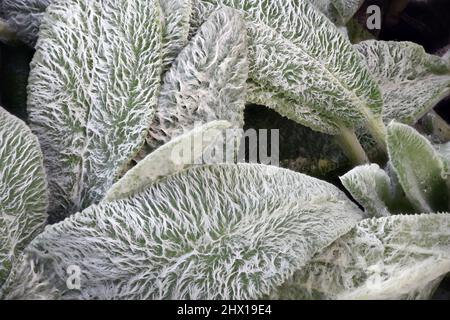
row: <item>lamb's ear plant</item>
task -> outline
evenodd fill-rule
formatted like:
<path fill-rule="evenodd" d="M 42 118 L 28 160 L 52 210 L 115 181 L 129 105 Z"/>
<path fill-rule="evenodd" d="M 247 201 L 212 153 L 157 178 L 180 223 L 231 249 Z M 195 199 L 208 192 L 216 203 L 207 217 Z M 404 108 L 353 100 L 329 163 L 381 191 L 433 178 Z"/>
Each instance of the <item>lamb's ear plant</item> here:
<path fill-rule="evenodd" d="M 18 119 L 0 107 L 0 289 L 3 285 L 20 256 L 22 251 L 35 236 L 43 230 L 47 218 L 48 194 L 42 154 L 37 139 L 23 121 Z"/>
<path fill-rule="evenodd" d="M 401 42 L 368 40 L 354 46 L 364 59 L 371 73 L 377 80 L 384 98 L 383 111 L 383 119 L 386 124 L 393 120 L 412 125 L 423 116 L 437 105 L 441 100 L 450 95 L 450 67 L 441 57 L 427 54 L 422 46 L 409 42 Z"/>
<path fill-rule="evenodd" d="M 272 293 L 271 298 L 284 299 L 429 299 L 444 275 L 450 271 L 450 214 L 446 213 L 438 214 L 401 215 L 363 220 L 347 234 L 343 236 L 317 255 L 303 268 L 298 271 L 285 283 Z"/>
<path fill-rule="evenodd" d="M 358 202 L 365 207 L 367 216 L 384 216 L 390 213 L 433 212 L 445 212 L 450 210 L 449 203 L 450 190 L 447 185 L 448 165 L 442 156 L 427 139 L 411 127 L 393 121 L 388 127 L 388 139 L 389 163 L 385 172 L 376 165 L 356 167 L 341 178 L 342 183 Z"/>
<path fill-rule="evenodd" d="M 158 1 L 118 0 L 95 1 L 83 0 L 56 1 L 49 7 L 41 25 L 40 38 L 37 44 L 29 80 L 28 108 L 31 128 L 40 140 L 44 155 L 44 161 L 48 175 L 50 191 L 50 215 L 57 220 L 101 200 L 109 188 L 140 149 L 144 142 L 148 126 L 155 113 L 162 66 L 161 47 L 161 15 Z"/>
<path fill-rule="evenodd" d="M 381 119 L 382 98 L 378 85 L 369 72 L 362 59 L 350 43 L 336 28 L 333 23 L 306 1 L 301 2 L 281 0 L 255 2 L 244 0 L 239 1 L 223 0 L 194 0 L 191 26 L 194 30 L 217 8 L 224 5 L 238 9 L 243 15 L 246 22 L 249 46 L 250 79 L 263 88 L 258 91 L 280 92 L 297 103 L 278 107 L 277 111 L 296 121 L 297 112 L 291 109 L 300 105 L 325 118 L 324 124 L 329 118 L 338 125 L 345 141 L 346 151 L 360 162 L 367 162 L 366 157 L 353 132 L 354 128 L 366 125 L 382 149 L 385 150 L 385 129 Z M 306 125 L 306 120 L 301 111 L 299 111 L 299 122 Z M 330 132 L 335 128 L 325 128 L 321 131 Z M 312 126 L 317 128 L 316 121 Z"/>
<path fill-rule="evenodd" d="M 118 181 L 109 189 L 103 201 L 110 201 L 122 199 L 132 195 L 144 189 L 159 179 L 176 173 L 197 164 L 202 164 L 203 160 L 203 156 L 208 150 L 216 145 L 222 145 L 224 130 L 232 127 L 231 123 L 224 121 L 213 121 L 196 128 L 174 139 L 157 149 L 138 163 L 136 166 L 131 169 Z"/>
<path fill-rule="evenodd" d="M 188 42 L 189 27 L 191 12 L 191 0 L 159 0 L 162 16 L 162 44 L 163 70 L 165 71 L 169 69 L 174 60 L 183 48 Z"/>
<path fill-rule="evenodd" d="M 65 298 L 142 299 L 246 299 L 257 298 L 270 293 L 295 271 L 301 268 L 318 252 L 349 231 L 361 218 L 361 211 L 337 188 L 323 181 L 284 169 L 256 164 L 222 164 L 195 167 L 165 178 L 127 199 L 100 203 L 47 228 L 27 249 L 27 253 L 52 281 Z M 81 271 L 82 290 L 69 290 L 66 285 L 67 269 L 71 265 L 77 265 Z"/>
<path fill-rule="evenodd" d="M 237 11 L 230 8 L 224 8 L 214 13 L 199 29 L 197 33 L 181 51 L 163 78 L 156 114 L 150 126 L 147 141 L 146 152 L 150 153 L 163 144 L 191 129 L 198 123 L 203 123 L 215 120 L 227 120 L 236 128 L 242 128 L 244 123 L 243 115 L 245 106 L 246 84 L 248 76 L 247 47 L 247 37 L 243 20 Z"/>

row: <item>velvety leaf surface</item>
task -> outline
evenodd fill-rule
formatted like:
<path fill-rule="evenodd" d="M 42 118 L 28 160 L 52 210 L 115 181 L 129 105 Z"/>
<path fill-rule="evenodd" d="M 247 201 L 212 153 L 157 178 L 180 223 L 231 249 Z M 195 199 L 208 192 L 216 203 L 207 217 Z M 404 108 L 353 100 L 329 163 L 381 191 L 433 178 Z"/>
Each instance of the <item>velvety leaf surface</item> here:
<path fill-rule="evenodd" d="M 393 120 L 409 124 L 413 124 L 442 100 L 450 94 L 450 68 L 441 57 L 427 54 L 422 46 L 409 42 L 390 42 L 370 40 L 359 43 L 355 47 L 365 59 L 369 69 L 378 81 L 384 98 L 383 117 L 386 124 Z"/>
<path fill-rule="evenodd" d="M 67 298 L 138 299 L 244 299 L 257 298 L 268 293 L 310 260 L 313 255 L 350 230 L 361 217 L 361 212 L 343 193 L 331 184 L 294 172 L 270 166 L 242 164 L 234 165 L 225 164 L 195 167 L 163 179 L 132 198 L 95 205 L 49 228 L 33 241 L 28 251 L 49 276 L 56 275 L 54 283 Z M 65 286 L 66 268 L 72 264 L 81 269 L 81 290 L 68 291 Z"/>
<path fill-rule="evenodd" d="M 363 220 L 350 232 L 336 241 L 322 252 L 316 255 L 308 265 L 295 273 L 271 298 L 288 299 L 429 299 L 433 293 L 432 289 L 445 273 L 450 272 L 450 214 L 428 214 L 404 216 L 393 216 Z"/>
<path fill-rule="evenodd" d="M 0 288 L 7 277 L 16 259 L 24 248 L 43 228 L 47 218 L 48 194 L 42 154 L 37 140 L 25 123 L 10 114 L 0 107 Z"/>
<path fill-rule="evenodd" d="M 156 150 L 141 161 L 134 167 L 130 170 L 117 182 L 109 189 L 105 197 L 104 201 L 111 201 L 125 198 L 134 194 L 148 186 L 163 177 L 171 175 L 196 164 L 202 164 L 202 158 L 204 151 L 219 141 L 224 129 L 230 128 L 231 124 L 226 121 L 212 121 L 212 122 L 196 128 L 172 140 Z"/>
<path fill-rule="evenodd" d="M 43 21 L 30 76 L 28 103 L 31 126 L 40 141 L 43 150 L 46 169 L 48 173 L 51 199 L 50 213 L 57 219 L 84 208 L 102 199 L 105 193 L 143 144 L 149 124 L 155 112 L 161 72 L 161 20 L 159 4 L 156 0 L 144 1 L 107 0 L 103 1 L 83 0 L 57 1 L 49 7 Z"/>
<path fill-rule="evenodd" d="M 448 191 L 444 174 L 444 163 L 437 152 L 426 138 L 421 135 L 411 127 L 400 123 L 392 122 L 388 127 L 388 132 L 387 141 L 390 160 L 393 168 L 406 195 L 418 212 L 432 212 L 445 211 L 448 209 L 449 201 Z"/>
<path fill-rule="evenodd" d="M 193 128 L 198 123 L 202 124 L 215 120 L 225 120 L 231 122 L 236 128 L 243 128 L 243 111 L 245 106 L 246 82 L 248 75 L 247 48 L 247 40 L 244 23 L 237 12 L 227 7 L 214 13 L 177 57 L 169 71 L 165 74 L 159 98 L 158 108 L 147 139 L 149 153 L 163 144 Z"/>
<path fill-rule="evenodd" d="M 289 118 L 296 114 L 294 107 L 300 105 L 313 110 L 320 116 L 337 121 L 350 127 L 361 125 L 366 120 L 377 122 L 381 114 L 382 100 L 377 83 L 373 80 L 362 59 L 350 43 L 331 22 L 306 1 L 267 0 L 257 1 L 243 0 L 239 1 L 227 0 L 193 0 L 193 16 L 191 20 L 192 33 L 217 8 L 224 5 L 238 9 L 244 17 L 248 33 L 249 49 L 250 78 L 270 92 L 279 92 L 298 102 L 276 110 Z M 304 124 L 304 118 L 300 117 L 299 122 Z"/>

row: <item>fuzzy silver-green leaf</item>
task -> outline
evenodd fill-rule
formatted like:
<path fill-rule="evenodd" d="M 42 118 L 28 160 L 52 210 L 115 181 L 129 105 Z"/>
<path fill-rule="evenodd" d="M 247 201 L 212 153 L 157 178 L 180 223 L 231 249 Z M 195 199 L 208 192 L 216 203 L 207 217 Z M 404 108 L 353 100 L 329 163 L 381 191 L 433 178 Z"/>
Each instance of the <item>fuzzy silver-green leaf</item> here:
<path fill-rule="evenodd" d="M 22 250 L 44 227 L 47 217 L 48 196 L 47 185 L 43 163 L 43 158 L 38 141 L 24 122 L 15 117 L 0 107 L 0 288 L 6 279 Z"/>
<path fill-rule="evenodd" d="M 358 166 L 340 178 L 341 181 L 345 187 L 352 195 L 365 209 L 367 216 L 371 217 L 390 216 L 386 203 L 390 201 L 391 191 L 391 182 L 389 177 L 384 170 L 381 169 L 377 164 Z"/>
<path fill-rule="evenodd" d="M 350 127 L 362 125 L 366 121 L 381 118 L 382 99 L 378 86 L 359 55 L 348 40 L 341 34 L 331 22 L 306 1 L 267 0 L 259 1 L 242 0 L 238 1 L 228 0 L 194 0 L 191 24 L 193 30 L 205 20 L 217 8 L 225 5 L 239 10 L 243 15 L 246 22 L 249 42 L 249 60 L 250 68 L 249 75 L 251 79 L 271 92 L 279 92 L 294 99 L 298 104 L 311 109 L 328 119 L 332 119 Z M 293 105 L 285 110 L 280 107 L 277 111 L 287 116 L 296 114 L 290 108 L 296 107 Z M 300 117 L 299 122 L 304 121 Z"/>
<path fill-rule="evenodd" d="M 421 135 L 413 128 L 403 124 L 392 122 L 388 127 L 387 142 L 389 155 L 392 166 L 406 195 L 418 212 L 433 212 L 448 211 L 449 197 L 446 182 L 444 175 L 445 169 L 444 164 L 438 153 L 427 139 Z"/>
<path fill-rule="evenodd" d="M 243 113 L 245 105 L 246 85 L 248 74 L 247 49 L 247 38 L 243 21 L 237 11 L 227 8 L 215 12 L 200 28 L 197 33 L 177 57 L 169 71 L 165 74 L 159 98 L 158 108 L 154 120 L 150 126 L 147 142 L 150 153 L 161 145 L 193 128 L 196 124 L 209 122 L 215 120 L 227 120 L 239 129 L 243 126 Z"/>
<path fill-rule="evenodd" d="M 64 298 L 140 299 L 246 299 L 257 298 L 268 293 L 305 264 L 318 252 L 354 227 L 361 216 L 360 210 L 339 190 L 330 184 L 301 174 L 271 166 L 243 164 L 233 165 L 224 164 L 195 167 L 163 179 L 130 199 L 95 205 L 49 228 L 31 243 L 27 251 L 47 275 L 56 275 L 55 287 L 62 291 Z M 66 286 L 66 267 L 77 264 L 81 271 L 81 289 L 69 291 Z"/>
<path fill-rule="evenodd" d="M 167 176 L 171 175 L 197 164 L 202 158 L 203 152 L 216 143 L 223 130 L 231 127 L 231 123 L 224 121 L 212 121 L 174 139 L 156 150 L 142 160 L 109 189 L 105 197 L 104 201 L 111 201 L 125 198 L 134 194 L 142 190 L 161 178 Z"/>
<path fill-rule="evenodd" d="M 436 282 L 450 270 L 450 214 L 431 214 L 396 216 L 369 219 L 361 221 L 352 231 L 336 241 L 322 252 L 318 254 L 309 262 L 307 266 L 294 274 L 272 297 L 280 299 L 429 299 L 433 293 L 431 289 L 436 287 Z"/>
<path fill-rule="evenodd" d="M 50 213 L 57 219 L 84 208 L 102 199 L 106 192 L 141 147 L 144 141 L 149 124 L 155 113 L 161 70 L 161 19 L 158 1 L 116 0 L 95 1 L 91 0 L 69 0 L 56 2 L 49 6 L 41 27 L 41 31 L 30 74 L 28 103 L 31 126 L 40 141 L 43 150 L 46 169 L 48 174 L 51 199 Z"/>
<path fill-rule="evenodd" d="M 354 46 L 365 60 L 369 69 L 379 83 L 384 98 L 383 117 L 386 124 L 394 120 L 408 124 L 413 124 L 442 100 L 450 94 L 450 68 L 441 57 L 427 54 L 422 46 L 409 42 L 380 41 L 370 40 L 362 42 Z"/>

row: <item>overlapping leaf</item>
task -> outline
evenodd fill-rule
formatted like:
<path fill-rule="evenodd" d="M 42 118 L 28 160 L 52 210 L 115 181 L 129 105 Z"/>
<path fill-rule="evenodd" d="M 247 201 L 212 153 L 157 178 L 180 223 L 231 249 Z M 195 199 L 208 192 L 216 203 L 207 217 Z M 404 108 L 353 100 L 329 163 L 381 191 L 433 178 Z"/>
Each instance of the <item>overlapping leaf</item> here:
<path fill-rule="evenodd" d="M 267 106 L 272 109 L 292 120 L 316 131 L 328 134 L 337 134 L 339 131 L 339 127 L 336 122 L 324 115 L 312 109 L 305 107 L 293 99 L 286 96 L 282 93 L 271 91 L 251 81 L 248 81 L 247 102 L 249 103 Z"/>
<path fill-rule="evenodd" d="M 129 161 L 138 151 L 145 139 L 146 131 L 155 111 L 161 71 L 161 33 L 159 4 L 156 0 L 144 1 L 107 0 L 101 2 L 89 0 L 70 0 L 55 3 L 48 8 L 41 29 L 41 37 L 38 43 L 29 80 L 29 97 L 28 101 L 31 125 L 42 145 L 51 194 L 51 214 L 57 218 L 72 213 L 100 200 Z"/>
<path fill-rule="evenodd" d="M 56 287 L 63 291 L 65 298 L 166 299 L 239 299 L 258 298 L 283 282 L 285 278 L 306 264 L 313 255 L 350 230 L 361 217 L 359 209 L 347 199 L 343 193 L 328 183 L 294 172 L 269 166 L 244 164 L 234 165 L 225 164 L 192 168 L 164 179 L 131 198 L 93 206 L 61 222 L 46 229 L 44 233 L 33 241 L 28 250 L 32 257 L 50 275 L 57 275 Z M 66 268 L 70 265 L 77 265 L 81 271 L 81 291 L 68 291 L 65 285 Z"/>
<path fill-rule="evenodd" d="M 369 69 L 378 81 L 384 97 L 383 118 L 386 123 L 392 120 L 399 121 L 408 124 L 413 124 L 427 112 L 439 103 L 442 99 L 450 94 L 450 67 L 439 57 L 427 54 L 422 46 L 409 42 L 389 42 L 369 40 L 360 43 L 354 46 L 365 59 Z"/>
<path fill-rule="evenodd" d="M 160 178 L 173 174 L 196 164 L 202 164 L 202 157 L 204 152 L 216 143 L 222 141 L 219 137 L 222 137 L 223 130 L 231 127 L 230 123 L 226 121 L 212 121 L 172 140 L 156 150 L 141 161 L 124 175 L 121 179 L 112 186 L 105 196 L 105 201 L 110 201 L 125 198 L 134 194 L 148 186 L 156 181 Z"/>
<path fill-rule="evenodd" d="M 363 206 L 368 217 L 375 217 L 390 216 L 391 214 L 406 213 L 413 213 L 414 209 L 406 197 L 404 192 L 391 166 L 388 165 L 388 170 L 384 171 L 377 164 L 358 166 L 340 178 L 345 187 L 359 203 Z"/>
<path fill-rule="evenodd" d="M 389 216 L 390 214 L 386 202 L 390 202 L 391 198 L 392 186 L 389 176 L 376 164 L 357 167 L 341 177 L 341 180 L 346 189 L 350 191 L 352 195 L 365 209 L 368 216 L 376 217 L 377 216 Z"/>
<path fill-rule="evenodd" d="M 43 229 L 47 216 L 46 212 L 48 203 L 48 196 L 42 156 L 37 139 L 23 122 L 16 118 L 0 107 L 0 288 L 6 279 L 20 253 L 29 242 Z"/>
<path fill-rule="evenodd" d="M 224 5 L 232 7 L 241 11 L 246 21 L 249 43 L 250 78 L 270 92 L 282 93 L 294 99 L 300 105 L 314 110 L 321 116 L 334 119 L 350 127 L 361 124 L 367 119 L 375 133 L 380 137 L 382 129 L 378 128 L 377 119 L 381 113 L 382 99 L 376 82 L 372 79 L 361 58 L 351 45 L 332 23 L 305 1 L 267 0 L 257 2 L 245 0 L 238 1 L 226 0 L 195 0 L 191 24 L 194 30 L 218 7 Z M 277 112 L 291 116 L 296 114 L 289 108 L 278 108 Z M 300 117 L 299 122 L 305 121 Z"/>
<path fill-rule="evenodd" d="M 163 22 L 162 33 L 162 45 L 163 67 L 164 70 L 169 69 L 173 61 L 183 48 L 188 42 L 189 26 L 191 11 L 191 0 L 160 0 Z"/>
<path fill-rule="evenodd" d="M 449 202 L 449 195 L 444 175 L 445 169 L 444 163 L 437 152 L 428 140 L 412 128 L 403 124 L 393 122 L 389 126 L 387 140 L 390 159 L 393 168 L 405 193 L 409 200 L 415 207 L 418 212 L 436 212 L 448 210 Z"/>
<path fill-rule="evenodd" d="M 431 298 L 432 290 L 444 275 L 450 271 L 450 214 L 426 214 L 410 216 L 394 216 L 364 220 L 359 223 L 352 231 L 336 241 L 322 252 L 316 255 L 308 265 L 297 272 L 271 296 L 272 298 L 291 299 L 425 299 Z"/>
<path fill-rule="evenodd" d="M 160 95 L 158 109 L 154 120 L 150 127 L 149 137 L 147 141 L 150 152 L 165 143 L 191 129 L 198 123 L 204 123 L 216 120 L 227 120 L 240 129 L 243 125 L 243 111 L 245 106 L 246 82 L 248 75 L 247 48 L 247 40 L 244 23 L 237 12 L 229 8 L 225 8 L 214 13 L 177 57 L 171 68 L 164 77 Z"/>

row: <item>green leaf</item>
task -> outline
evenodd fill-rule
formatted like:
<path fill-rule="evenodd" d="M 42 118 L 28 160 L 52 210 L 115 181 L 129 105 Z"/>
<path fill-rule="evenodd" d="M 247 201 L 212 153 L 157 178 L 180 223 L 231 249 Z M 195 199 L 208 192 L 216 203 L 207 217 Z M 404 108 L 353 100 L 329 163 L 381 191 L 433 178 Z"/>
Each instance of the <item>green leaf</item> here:
<path fill-rule="evenodd" d="M 337 25 L 344 25 L 352 18 L 364 1 L 362 0 L 307 0 L 311 3 Z"/>
<path fill-rule="evenodd" d="M 153 122 L 150 127 L 149 135 L 147 139 L 148 153 L 165 143 L 191 129 L 198 123 L 204 123 L 216 120 L 227 120 L 239 129 L 243 127 L 243 111 L 245 107 L 246 81 L 248 76 L 247 43 L 244 23 L 237 11 L 227 8 L 218 11 L 202 26 L 194 37 L 178 56 L 164 78 L 159 99 L 159 106 Z"/>
<path fill-rule="evenodd" d="M 444 178 L 444 164 L 439 155 L 428 140 L 412 128 L 403 124 L 392 122 L 388 127 L 388 134 L 387 138 L 388 150 L 392 166 L 407 197 L 419 212 L 430 212 L 447 211 L 449 203 L 449 197 L 445 179 Z"/>
<path fill-rule="evenodd" d="M 268 293 L 283 282 L 285 278 L 306 264 L 312 256 L 354 227 L 361 216 L 360 210 L 337 188 L 325 182 L 280 168 L 254 164 L 218 165 L 195 167 L 163 179 L 131 198 L 93 206 L 58 224 L 48 227 L 42 235 L 35 239 L 27 251 L 47 275 L 56 275 L 55 287 L 64 291 L 64 298 L 138 299 L 247 299 L 256 298 Z M 66 285 L 66 268 L 70 265 L 80 266 L 81 274 L 81 290 L 68 291 Z"/>
<path fill-rule="evenodd" d="M 376 164 L 358 166 L 339 178 L 345 187 L 352 195 L 365 209 L 366 217 L 377 217 L 390 216 L 391 214 L 410 213 L 414 213 L 415 211 L 405 194 L 401 186 L 398 181 L 397 177 L 389 163 L 387 167 L 387 172 L 383 170 Z"/>
<path fill-rule="evenodd" d="M 269 90 L 251 81 L 248 81 L 247 94 L 247 103 L 262 105 L 266 106 L 276 111 L 291 120 L 303 125 L 316 131 L 328 134 L 337 134 L 339 131 L 339 127 L 333 119 L 330 119 L 314 110 L 306 107 L 291 98 L 287 97 L 282 93 Z"/>
<path fill-rule="evenodd" d="M 392 191 L 390 178 L 377 164 L 358 166 L 340 178 L 341 181 L 345 187 L 352 195 L 365 209 L 367 217 L 374 217 L 389 216 L 391 215 L 387 207 L 387 203 L 391 202 L 391 193 Z"/>
<path fill-rule="evenodd" d="M 159 0 L 163 17 L 162 34 L 162 43 L 163 69 L 165 70 L 169 69 L 172 63 L 180 52 L 188 43 L 189 26 L 191 11 L 191 0 Z"/>
<path fill-rule="evenodd" d="M 144 141 L 149 124 L 155 113 L 161 70 L 161 33 L 159 4 L 156 0 L 144 1 L 107 0 L 99 2 L 86 0 L 70 0 L 50 5 L 43 21 L 29 80 L 29 96 L 28 102 L 31 126 L 41 142 L 46 168 L 48 173 L 51 198 L 50 214 L 56 219 L 66 216 L 101 200 L 109 188 L 141 147 Z"/>
<path fill-rule="evenodd" d="M 240 10 L 245 18 L 249 41 L 250 78 L 270 92 L 282 93 L 295 100 L 296 104 L 277 109 L 281 114 L 291 117 L 296 114 L 291 108 L 301 105 L 312 110 L 320 116 L 330 119 L 348 127 L 361 126 L 366 120 L 381 142 L 384 138 L 384 134 L 379 126 L 379 119 L 381 115 L 382 99 L 377 83 L 373 80 L 362 59 L 350 43 L 336 28 L 332 23 L 305 1 L 265 0 L 256 2 L 247 0 L 236 1 L 228 0 L 195 0 L 191 23 L 193 30 L 219 6 L 226 5 Z M 304 124 L 304 119 L 300 117 L 299 122 Z"/>
<path fill-rule="evenodd" d="M 231 127 L 230 123 L 226 121 L 212 121 L 212 122 L 196 128 L 172 140 L 168 143 L 157 149 L 141 161 L 133 168 L 126 173 L 123 177 L 110 188 L 105 197 L 104 201 L 111 201 L 125 198 L 134 194 L 142 190 L 155 182 L 159 179 L 176 173 L 199 163 L 205 150 L 218 142 L 223 130 Z"/>
<path fill-rule="evenodd" d="M 427 54 L 422 46 L 409 42 L 388 42 L 371 40 L 358 43 L 355 47 L 365 59 L 368 67 L 379 83 L 384 98 L 383 117 L 386 124 L 393 120 L 409 124 L 413 124 L 442 100 L 450 94 L 450 67 L 439 57 Z"/>
<path fill-rule="evenodd" d="M 43 164 L 42 154 L 37 140 L 25 123 L 10 114 L 0 107 L 0 288 L 11 270 L 12 266 L 25 246 L 43 229 L 47 216 L 48 195 L 46 179 Z"/>
<path fill-rule="evenodd" d="M 450 214 L 426 214 L 410 216 L 393 216 L 363 220 L 350 232 L 336 241 L 322 252 L 318 254 L 310 261 L 306 267 L 298 271 L 270 297 L 281 299 L 429 299 L 433 293 L 431 289 L 436 286 L 436 282 L 450 270 Z"/>

